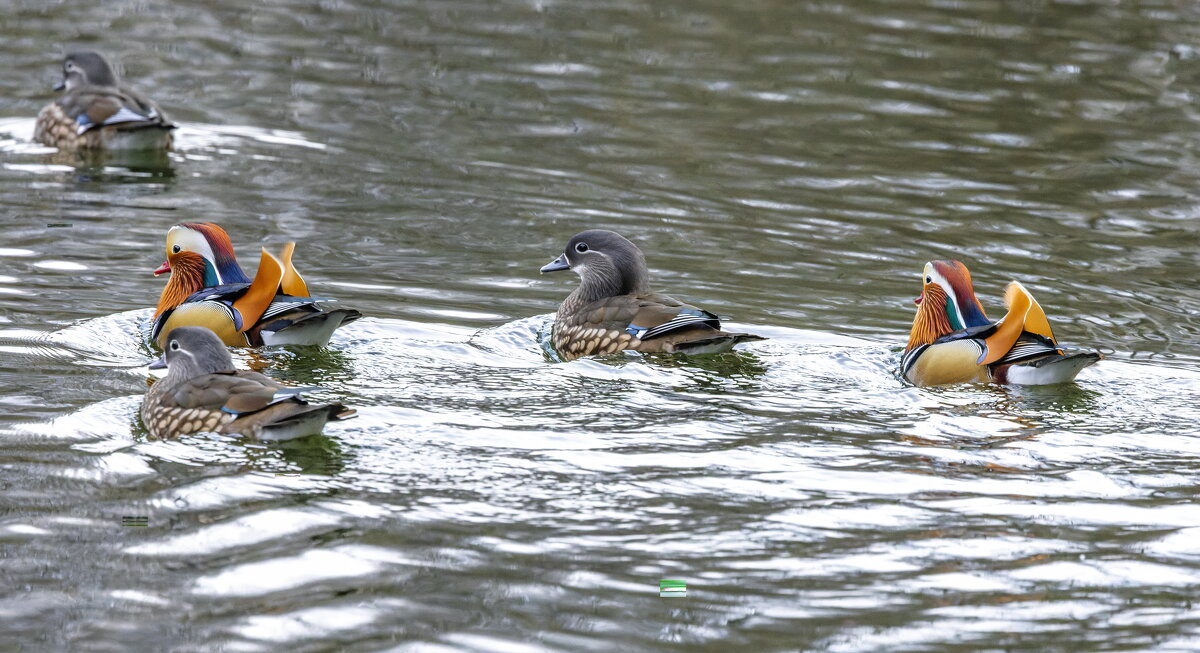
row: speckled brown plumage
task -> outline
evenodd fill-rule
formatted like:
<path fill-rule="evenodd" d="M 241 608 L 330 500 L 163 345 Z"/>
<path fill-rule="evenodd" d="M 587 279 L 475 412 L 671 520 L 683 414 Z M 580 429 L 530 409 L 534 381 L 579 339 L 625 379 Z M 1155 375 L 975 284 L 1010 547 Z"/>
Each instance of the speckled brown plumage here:
<path fill-rule="evenodd" d="M 641 250 L 614 231 L 591 230 L 575 235 L 560 258 L 542 268 L 543 272 L 573 269 L 581 276 L 580 286 L 558 307 L 551 341 L 563 360 L 571 360 L 590 355 L 615 353 L 624 350 L 644 352 L 689 353 L 695 354 L 723 352 L 742 342 L 764 339 L 754 334 L 722 332 L 717 316 L 663 294 L 647 290 L 648 273 Z"/>
<path fill-rule="evenodd" d="M 148 149 L 171 150 L 173 146 L 172 132 L 167 129 L 158 129 L 151 132 L 144 129 L 136 135 L 132 135 L 135 130 L 118 126 L 111 126 L 91 129 L 81 134 L 77 134 L 77 125 L 56 102 L 43 108 L 39 114 L 35 127 L 34 140 L 45 145 L 68 151 L 112 149 Z M 146 144 L 141 147 L 113 147 L 115 138 L 125 141 L 141 141 Z"/>
<path fill-rule="evenodd" d="M 155 438 L 172 438 L 181 435 L 202 432 L 226 432 L 221 428 L 236 419 L 234 415 L 215 410 L 195 408 L 184 408 L 172 403 L 165 392 L 154 393 L 155 386 L 161 385 L 156 383 L 148 394 L 142 414 L 143 422 Z"/>
<path fill-rule="evenodd" d="M 153 438 L 172 438 L 193 433 L 208 432 L 239 434 L 262 439 L 286 439 L 320 432 L 326 421 L 349 418 L 355 412 L 339 404 L 310 404 L 301 398 L 298 389 L 290 388 L 256 372 L 234 370 L 229 352 L 214 333 L 202 327 L 182 327 L 169 332 L 166 353 L 169 374 L 148 389 L 140 416 Z"/>

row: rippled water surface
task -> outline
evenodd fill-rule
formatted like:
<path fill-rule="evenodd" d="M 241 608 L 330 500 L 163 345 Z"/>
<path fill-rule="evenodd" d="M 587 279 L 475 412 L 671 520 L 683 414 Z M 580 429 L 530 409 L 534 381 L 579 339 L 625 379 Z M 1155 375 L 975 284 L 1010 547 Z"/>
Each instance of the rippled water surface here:
<path fill-rule="evenodd" d="M 0 468 L 0 651 L 347 651 L 1186 650 L 1200 649 L 1200 406 L 1200 210 L 1200 11 L 1189 3 L 790 0 L 622 2 L 235 2 L 17 4 L 0 21 Z M 368 316 L 338 332 L 329 347 L 239 351 L 237 361 L 357 407 L 360 415 L 317 436 L 278 445 L 210 435 L 151 441 L 136 418 L 153 352 L 145 326 L 164 281 L 153 277 L 171 224 L 200 219 L 225 225 L 249 268 L 260 245 L 298 240 L 297 262 L 313 288 Z M 895 371 L 927 259 L 963 259 L 995 318 L 1005 282 L 1018 278 L 1040 298 L 1064 344 L 1101 349 L 1107 358 L 1070 385 L 913 389 Z M 719 357 L 621 356 L 558 363 L 547 347 L 552 313 L 575 277 L 537 275 L 577 230 L 615 228 L 645 249 L 656 285 L 771 339 Z M 75 160 L 29 142 L 36 112 L 51 99 L 62 52 L 80 46 L 104 50 L 181 125 L 170 160 Z M 659 579 L 685 579 L 687 598 L 659 598 Z"/>

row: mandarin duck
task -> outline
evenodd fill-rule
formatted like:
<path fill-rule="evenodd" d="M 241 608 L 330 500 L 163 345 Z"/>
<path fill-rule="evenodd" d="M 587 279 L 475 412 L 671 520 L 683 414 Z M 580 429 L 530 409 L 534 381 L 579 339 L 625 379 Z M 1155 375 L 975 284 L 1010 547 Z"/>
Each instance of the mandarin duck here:
<path fill-rule="evenodd" d="M 141 413 L 143 422 L 154 438 L 170 438 L 201 432 L 239 434 L 264 440 L 284 440 L 319 433 L 327 421 L 347 419 L 356 413 L 340 404 L 311 404 L 300 398 L 302 389 L 287 387 L 258 372 L 235 370 L 231 355 L 219 338 L 208 328 L 189 326 L 174 329 L 168 335 L 164 349 L 168 373 L 150 387 L 144 400 Z"/>
<path fill-rule="evenodd" d="M 305 283 L 291 263 L 294 243 L 286 244 L 279 259 L 263 249 L 259 267 L 253 280 L 248 278 L 237 263 L 229 236 L 220 226 L 210 223 L 181 223 L 168 230 L 166 245 L 167 260 L 153 274 L 171 273 L 171 278 L 161 294 L 153 322 L 152 337 L 165 350 L 166 334 L 180 326 L 204 326 L 216 333 L 229 346 L 291 345 L 326 345 L 335 329 L 361 317 L 361 312 L 351 309 L 327 309 L 311 296 Z"/>
<path fill-rule="evenodd" d="M 173 143 L 171 130 L 176 128 L 155 104 L 121 83 L 107 60 L 101 55 L 91 50 L 68 54 L 63 63 L 63 78 L 53 90 L 66 92 L 60 98 L 45 107 L 39 114 L 35 126 L 34 141 L 66 151 L 89 150 L 170 150 Z"/>
<path fill-rule="evenodd" d="M 1042 307 L 1021 284 L 1015 281 L 1008 285 L 1005 296 L 1007 314 L 996 323 L 989 320 L 974 292 L 969 271 L 960 261 L 940 260 L 925 264 L 923 292 L 915 301 L 918 307 L 901 365 L 904 376 L 915 385 L 928 386 L 967 382 L 987 382 L 1035 385 L 1061 383 L 1073 380 L 1080 371 L 1102 358 L 1098 352 L 1067 353 L 1059 347 Z"/>
<path fill-rule="evenodd" d="M 561 255 L 540 269 L 541 273 L 571 269 L 581 277 L 580 286 L 563 301 L 557 311 L 552 333 L 553 347 L 567 361 L 595 354 L 609 354 L 624 350 L 694 354 L 707 354 L 728 351 L 737 343 L 766 339 L 755 334 L 722 332 L 718 316 L 649 289 L 647 266 L 642 251 L 630 241 L 615 232 L 604 230 L 587 230 L 572 237 Z"/>

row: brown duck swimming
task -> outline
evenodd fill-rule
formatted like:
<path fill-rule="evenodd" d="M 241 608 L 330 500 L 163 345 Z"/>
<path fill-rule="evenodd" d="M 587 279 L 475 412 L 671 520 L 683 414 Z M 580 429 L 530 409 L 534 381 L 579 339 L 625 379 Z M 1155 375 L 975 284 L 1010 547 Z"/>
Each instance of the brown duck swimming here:
<path fill-rule="evenodd" d="M 581 277 L 580 286 L 564 300 L 557 311 L 552 337 L 554 347 L 566 361 L 594 354 L 609 354 L 624 350 L 694 354 L 707 354 L 728 351 L 738 343 L 766 339 L 755 334 L 722 332 L 717 315 L 650 290 L 644 255 L 638 247 L 617 233 L 605 230 L 587 230 L 572 237 L 561 256 L 540 269 L 542 273 L 571 269 Z"/>
<path fill-rule="evenodd" d="M 101 54 L 91 51 L 81 51 L 67 55 L 63 63 L 63 79 L 53 90 L 65 92 L 62 97 L 47 106 L 40 112 L 35 125 L 34 141 L 66 151 L 96 150 L 170 150 L 173 144 L 172 131 L 175 127 L 156 104 L 121 83 L 107 60 Z"/>
<path fill-rule="evenodd" d="M 239 434 L 264 440 L 284 440 L 319 433 L 327 421 L 346 419 L 356 412 L 339 404 L 311 404 L 300 398 L 301 389 L 287 387 L 260 373 L 235 370 L 231 356 L 223 343 L 211 330 L 201 327 L 179 327 L 168 333 L 165 357 L 168 367 L 168 374 L 152 386 L 145 397 L 141 413 L 143 422 L 154 438 L 171 438 L 198 432 Z"/>

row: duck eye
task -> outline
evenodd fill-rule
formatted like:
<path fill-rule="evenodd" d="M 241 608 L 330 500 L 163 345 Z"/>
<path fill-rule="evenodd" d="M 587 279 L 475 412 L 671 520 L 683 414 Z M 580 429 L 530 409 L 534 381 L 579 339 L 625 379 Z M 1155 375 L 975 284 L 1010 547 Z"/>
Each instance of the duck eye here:
<path fill-rule="evenodd" d="M 926 276 L 925 281 L 927 284 L 932 283 L 932 279 L 931 276 Z"/>
<path fill-rule="evenodd" d="M 181 249 L 180 245 L 177 244 L 172 247 L 172 252 L 178 254 L 176 253 L 180 253 Z"/>
<path fill-rule="evenodd" d="M 173 351 L 177 351 L 181 348 L 177 340 L 172 340 L 169 345 L 170 349 Z"/>
<path fill-rule="evenodd" d="M 576 245 L 575 250 L 580 253 L 588 252 L 589 248 L 586 243 L 581 242 Z"/>

